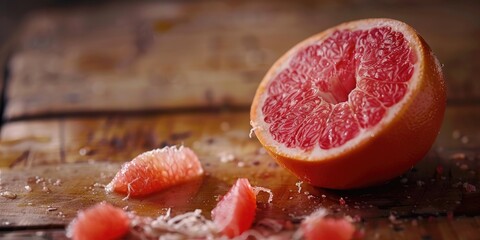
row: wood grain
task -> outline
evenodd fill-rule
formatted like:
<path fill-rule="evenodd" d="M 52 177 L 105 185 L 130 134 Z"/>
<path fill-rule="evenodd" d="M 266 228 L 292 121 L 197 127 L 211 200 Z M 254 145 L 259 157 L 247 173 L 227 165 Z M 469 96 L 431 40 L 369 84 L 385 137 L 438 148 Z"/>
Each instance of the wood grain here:
<path fill-rule="evenodd" d="M 480 229 L 480 82 L 476 81 L 480 64 L 480 2 L 470 1 L 443 2 L 365 1 L 266 1 L 172 1 L 106 4 L 44 10 L 33 13 L 23 21 L 14 41 L 0 52 L 0 63 L 7 74 L 1 73 L 0 89 L 6 87 L 3 100 L 7 101 L 0 137 L 0 192 L 11 191 L 10 197 L 0 197 L 0 238 L 22 238 L 40 235 L 34 229 L 40 229 L 45 238 L 64 239 L 63 227 L 82 209 L 104 200 L 146 216 L 157 216 L 172 207 L 174 215 L 199 208 L 208 217 L 219 196 L 223 195 L 238 177 L 248 177 L 254 185 L 270 188 L 274 194 L 273 203 L 267 203 L 268 195 L 260 193 L 256 223 L 265 218 L 292 221 L 296 227 L 301 219 L 319 207 L 327 208 L 333 215 L 353 217 L 357 226 L 365 232 L 365 239 L 479 239 Z M 354 19 L 385 16 L 404 21 L 416 28 L 429 44 L 442 62 L 447 81 L 449 105 L 439 137 L 426 157 L 407 173 L 380 186 L 352 191 L 335 191 L 317 188 L 301 183 L 268 156 L 255 138 L 247 137 L 250 130 L 248 109 L 255 90 L 264 73 L 277 58 L 297 42 L 338 23 Z M 158 193 L 146 198 L 122 200 L 124 196 L 106 193 L 103 189 L 124 162 L 147 150 L 175 144 L 189 146 L 198 154 L 206 173 L 202 179 Z M 283 231 L 288 237 L 292 231 Z"/>
<path fill-rule="evenodd" d="M 17 45 L 8 65 L 11 72 L 7 94 L 8 104 L 5 114 L 6 119 L 77 112 L 130 111 L 161 109 L 238 107 L 248 108 L 256 88 L 263 75 L 275 60 L 297 42 L 313 34 L 344 21 L 381 16 L 386 16 L 404 21 L 416 28 L 431 46 L 443 64 L 448 84 L 449 100 L 453 102 L 480 102 L 480 83 L 476 80 L 476 69 L 480 68 L 480 42 L 478 36 L 480 29 L 480 2 L 471 1 L 445 2 L 433 4 L 426 2 L 412 4 L 408 2 L 394 1 L 390 4 L 370 1 L 366 5 L 351 1 L 334 4 L 327 1 L 316 2 L 308 1 L 261 1 L 255 2 L 183 1 L 179 2 L 155 2 L 132 4 L 110 4 L 58 11 L 48 10 L 34 14 L 24 22 Z"/>
<path fill-rule="evenodd" d="M 0 220 L 4 227 L 63 225 L 69 222 L 75 215 L 77 210 L 105 200 L 122 207 L 126 206 L 144 216 L 154 216 L 165 212 L 166 208 L 172 207 L 175 214 L 199 208 L 207 215 L 215 205 L 217 196 L 224 194 L 237 177 L 248 177 L 254 185 L 272 189 L 274 196 L 272 205 L 267 203 L 268 195 L 260 195 L 257 219 L 269 218 L 296 221 L 319 207 L 324 207 L 337 215 L 346 215 L 363 220 L 356 225 L 365 230 L 366 239 L 471 239 L 480 234 L 476 217 L 480 214 L 479 191 L 468 189 L 464 183 L 480 188 L 478 148 L 480 143 L 480 133 L 476 125 L 480 117 L 480 108 L 475 106 L 448 108 L 444 126 L 435 145 L 425 159 L 406 174 L 383 185 L 366 189 L 350 191 L 337 191 L 315 188 L 305 183 L 298 185 L 298 180 L 280 167 L 264 152 L 256 139 L 247 137 L 250 130 L 248 112 L 233 112 L 173 114 L 121 115 L 106 117 L 75 118 L 23 121 L 5 124 L 1 137 L 2 155 L 16 160 L 1 171 L 2 191 L 12 191 L 18 195 L 15 199 L 0 198 L 0 209 L 3 213 Z M 104 194 L 102 186 L 109 182 L 122 163 L 144 151 L 173 144 L 183 144 L 192 148 L 198 154 L 206 173 L 202 181 L 194 182 L 142 199 L 121 200 L 124 196 Z M 25 189 L 27 185 L 33 189 L 30 193 Z M 29 158 L 19 158 L 27 152 Z M 345 205 L 341 204 L 340 197 L 346 201 Z M 48 211 L 49 206 L 57 209 L 53 211 Z"/>

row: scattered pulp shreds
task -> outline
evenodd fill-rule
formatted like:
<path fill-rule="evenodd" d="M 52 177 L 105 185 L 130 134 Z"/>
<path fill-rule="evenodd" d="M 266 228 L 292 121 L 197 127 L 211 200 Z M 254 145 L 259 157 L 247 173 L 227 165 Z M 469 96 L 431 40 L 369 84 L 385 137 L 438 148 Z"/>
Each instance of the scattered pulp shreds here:
<path fill-rule="evenodd" d="M 284 225 L 280 223 L 277 220 L 266 218 L 261 220 L 257 223 L 260 225 L 265 226 L 271 229 L 275 232 L 280 232 L 283 228 L 284 230 Z"/>
<path fill-rule="evenodd" d="M 451 159 L 457 161 L 465 160 L 466 158 L 466 154 L 461 152 L 457 152 L 459 153 L 455 153 L 450 156 Z"/>
<path fill-rule="evenodd" d="M 218 155 L 218 156 L 220 160 L 220 162 L 224 163 L 231 162 L 235 160 L 235 156 L 231 153 L 225 152 L 220 152 Z"/>
<path fill-rule="evenodd" d="M 214 239 L 218 234 L 217 228 L 213 221 L 207 219 L 202 215 L 202 211 L 199 209 L 172 217 L 171 214 L 171 209 L 168 209 L 166 214 L 160 216 L 155 219 L 147 218 L 131 215 L 133 234 L 141 239 L 146 238 L 158 238 L 167 235 L 173 239 L 181 239 L 186 237 L 191 238 L 199 238 Z"/>
<path fill-rule="evenodd" d="M 222 236 L 219 232 L 216 224 L 212 221 L 207 219 L 201 214 L 201 210 L 199 209 L 172 217 L 171 214 L 171 209 L 168 209 L 167 213 L 155 219 L 139 217 L 131 214 L 132 222 L 133 235 L 141 239 L 183 239 L 190 238 L 213 239 L 231 239 L 226 236 Z M 255 227 L 247 230 L 232 239 L 237 240 L 252 239 L 268 239 L 268 234 L 275 234 L 286 228 L 285 226 L 276 220 L 270 219 L 261 219 Z"/>
<path fill-rule="evenodd" d="M 303 181 L 300 181 L 296 182 L 295 186 L 296 185 L 298 189 L 298 193 L 300 193 L 302 189 L 301 185 L 303 184 Z"/>
<path fill-rule="evenodd" d="M 467 193 L 477 192 L 476 191 L 476 186 L 466 182 L 462 184 L 464 185 L 463 186 Z"/>
<path fill-rule="evenodd" d="M 17 194 L 10 191 L 3 191 L 5 192 L 1 192 L 0 195 L 1 196 L 8 199 L 15 199 L 17 198 Z"/>
<path fill-rule="evenodd" d="M 255 195 L 257 195 L 261 192 L 264 192 L 269 194 L 268 203 L 272 203 L 273 199 L 273 192 L 269 189 L 264 187 L 260 187 L 256 186 L 258 187 L 252 187 L 253 191 L 254 191 Z"/>
<path fill-rule="evenodd" d="M 170 207 L 164 214 L 154 218 L 138 216 L 132 212 L 128 213 L 107 203 L 103 202 L 85 210 L 79 212 L 77 218 L 73 220 L 67 228 L 67 236 L 74 239 L 113 239 L 120 238 L 128 234 L 135 239 L 231 239 L 224 235 L 218 230 L 218 226 L 215 222 L 204 217 L 200 209 L 173 216 L 172 216 Z M 293 226 L 291 222 L 283 222 L 273 219 L 266 218 L 260 220 L 251 228 L 232 238 L 237 240 L 256 239 L 261 240 L 276 237 L 279 239 L 320 239 L 319 236 L 326 237 L 321 239 L 338 240 L 343 240 L 352 239 L 356 230 L 354 226 L 345 218 L 332 218 L 327 216 L 327 209 L 321 208 L 305 218 L 297 230 L 293 232 Z M 115 226 L 114 230 L 111 226 Z"/>

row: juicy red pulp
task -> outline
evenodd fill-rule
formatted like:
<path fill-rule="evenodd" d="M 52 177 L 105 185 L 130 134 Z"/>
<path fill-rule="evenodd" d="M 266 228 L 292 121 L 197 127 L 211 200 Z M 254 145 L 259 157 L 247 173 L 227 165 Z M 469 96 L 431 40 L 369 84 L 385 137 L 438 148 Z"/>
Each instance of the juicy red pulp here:
<path fill-rule="evenodd" d="M 376 125 L 384 116 L 387 109 L 400 101 L 407 92 L 408 82 L 413 75 L 416 56 L 409 46 L 402 33 L 394 31 L 389 27 L 380 27 L 366 30 L 351 31 L 347 30 L 337 31 L 324 40 L 305 47 L 297 52 L 290 60 L 287 67 L 278 73 L 270 82 L 267 88 L 268 95 L 262 108 L 264 120 L 269 126 L 269 130 L 273 138 L 291 148 L 297 147 L 306 150 L 310 150 L 317 146 L 323 149 L 328 149 L 340 146 L 359 134 L 361 129 L 367 129 Z"/>
<path fill-rule="evenodd" d="M 220 200 L 215 208 L 211 212 L 213 220 L 219 231 L 230 238 L 232 238 L 241 234 L 250 228 L 254 220 L 256 211 L 256 195 L 247 178 L 239 178 L 236 182 L 225 196 Z"/>

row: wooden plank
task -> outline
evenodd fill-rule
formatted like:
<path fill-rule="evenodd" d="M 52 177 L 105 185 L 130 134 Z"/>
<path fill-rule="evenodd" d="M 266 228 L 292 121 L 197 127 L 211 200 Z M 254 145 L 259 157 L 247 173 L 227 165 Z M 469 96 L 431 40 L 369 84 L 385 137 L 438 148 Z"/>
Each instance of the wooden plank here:
<path fill-rule="evenodd" d="M 454 230 L 459 239 L 472 239 L 470 240 L 478 239 L 479 237 L 478 229 L 480 229 L 480 225 L 475 221 L 471 221 L 471 219 L 465 219 L 461 218 L 463 219 L 457 219 L 457 221 L 452 221 L 451 223 Z"/>
<path fill-rule="evenodd" d="M 366 6 L 354 3 L 332 4 L 327 2 L 291 1 L 281 3 L 269 1 L 231 3 L 219 1 L 183 1 L 179 2 L 154 2 L 134 4 L 110 4 L 58 11 L 48 10 L 34 14 L 26 20 L 17 46 L 8 66 L 11 72 L 8 91 L 8 104 L 5 115 L 7 119 L 50 114 L 78 112 L 117 111 L 214 107 L 230 106 L 248 108 L 256 88 L 264 73 L 277 58 L 297 42 L 313 34 L 344 21 L 375 16 L 387 16 L 405 21 L 415 27 L 430 44 L 444 65 L 450 100 L 480 102 L 480 83 L 474 80 L 479 66 L 480 44 L 475 34 L 480 30 L 479 2 L 466 1 L 412 4 L 399 1 L 391 4 L 370 3 Z"/>
<path fill-rule="evenodd" d="M 23 122 L 11 123 L 2 129 L 2 136 L 0 144 L 0 167 L 18 168 L 22 169 L 40 165 L 62 163 L 61 145 L 60 122 L 58 121 L 46 120 L 38 120 L 27 124 Z"/>
<path fill-rule="evenodd" d="M 315 188 L 305 183 L 300 184 L 297 179 L 277 165 L 262 149 L 257 140 L 247 137 L 250 130 L 248 112 L 232 112 L 177 114 L 123 115 L 103 117 L 23 121 L 5 124 L 1 137 L 3 155 L 20 154 L 30 148 L 31 157 L 28 165 L 18 161 L 10 168 L 0 169 L 1 191 L 11 191 L 17 195 L 15 199 L 0 198 L 1 222 L 4 228 L 56 225 L 66 224 L 74 217 L 77 210 L 105 200 L 122 207 L 127 206 L 141 215 L 154 216 L 162 213 L 170 206 L 178 213 L 200 208 L 207 214 L 215 206 L 217 196 L 224 194 L 237 177 L 248 177 L 253 185 L 271 188 L 274 194 L 273 203 L 268 205 L 266 195 L 261 195 L 257 219 L 270 218 L 294 221 L 322 206 L 337 214 L 361 218 L 362 222 L 356 224 L 365 229 L 367 239 L 467 239 L 480 233 L 477 221 L 474 217 L 480 214 L 479 191 L 473 191 L 470 186 L 480 187 L 478 167 L 479 131 L 477 124 L 480 117 L 480 107 L 476 106 L 448 107 L 441 134 L 431 152 L 411 171 L 381 186 L 351 191 L 337 191 Z M 101 186 L 109 182 L 122 163 L 141 152 L 163 145 L 182 144 L 193 148 L 198 155 L 207 173 L 203 180 L 168 190 L 144 199 L 133 199 L 122 201 L 123 196 L 105 194 Z M 64 161 L 58 161 L 58 155 L 64 155 Z M 340 198 L 344 198 L 346 205 L 341 204 Z M 57 209 L 48 212 L 49 206 Z M 31 188 L 31 192 L 26 189 L 27 184 Z"/>

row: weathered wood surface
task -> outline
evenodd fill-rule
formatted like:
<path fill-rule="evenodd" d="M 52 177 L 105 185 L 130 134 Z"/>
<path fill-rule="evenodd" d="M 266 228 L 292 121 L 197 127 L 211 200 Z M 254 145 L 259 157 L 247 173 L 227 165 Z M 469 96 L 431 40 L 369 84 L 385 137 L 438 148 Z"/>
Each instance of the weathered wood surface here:
<path fill-rule="evenodd" d="M 295 221 L 299 217 L 309 214 L 318 207 L 325 207 L 339 215 L 346 215 L 363 219 L 357 225 L 365 230 L 367 239 L 475 239 L 480 235 L 479 217 L 480 213 L 480 192 L 471 188 L 480 188 L 480 170 L 479 159 L 480 131 L 476 125 L 480 120 L 480 106 L 457 107 L 448 108 L 439 138 L 426 158 L 408 173 L 383 185 L 367 189 L 351 191 L 334 191 L 316 188 L 304 183 L 297 187 L 298 180 L 280 167 L 264 152 L 256 139 L 247 137 L 250 131 L 248 112 L 175 114 L 121 115 L 109 117 L 69 118 L 12 122 L 4 125 L 1 135 L 0 152 L 3 164 L 0 177 L 2 191 L 10 191 L 17 194 L 16 199 L 0 198 L 0 227 L 12 229 L 31 226 L 63 226 L 75 216 L 77 210 L 105 200 L 122 207 L 126 206 L 142 215 L 154 216 L 165 212 L 171 206 L 176 214 L 198 208 L 203 209 L 207 216 L 216 203 L 216 198 L 225 193 L 237 177 L 248 177 L 253 185 L 271 188 L 274 194 L 272 205 L 267 203 L 267 196 L 261 195 L 257 219 L 270 218 Z M 123 196 L 105 194 L 102 185 L 108 183 L 119 168 L 121 163 L 146 150 L 173 144 L 184 144 L 197 152 L 207 173 L 202 181 L 194 182 L 156 194 L 147 198 L 122 201 Z M 341 205 L 340 198 L 345 199 L 346 205 Z M 30 186 L 32 190 L 28 192 L 24 186 Z"/>
<path fill-rule="evenodd" d="M 34 14 L 25 20 L 16 48 L 9 62 L 10 77 L 7 95 L 9 103 L 4 114 L 6 119 L 71 112 L 87 112 L 216 107 L 248 107 L 258 83 L 272 63 L 288 49 L 300 40 L 344 21 L 372 17 L 389 17 L 405 21 L 418 30 L 431 46 L 445 67 L 450 100 L 476 102 L 480 101 L 480 84 L 476 70 L 480 68 L 480 43 L 478 35 L 480 31 L 480 2 L 474 1 L 440 2 L 413 2 L 394 1 L 390 3 L 345 1 L 339 4 L 333 2 L 295 1 L 193 1 L 169 2 L 129 3 L 96 5 L 59 11 L 47 10 Z"/>
<path fill-rule="evenodd" d="M 8 61 L 4 66 L 8 72 L 5 98 L 7 103 L 0 135 L 0 192 L 9 191 L 17 195 L 14 199 L 0 197 L 0 238 L 19 238 L 37 235 L 32 229 L 40 229 L 46 238 L 62 239 L 64 230 L 44 230 L 48 228 L 61 228 L 73 218 L 78 210 L 103 200 L 137 211 L 140 215 L 155 216 L 172 207 L 175 214 L 201 207 L 207 216 L 215 204 L 218 196 L 224 194 L 237 177 L 248 177 L 254 185 L 271 188 L 274 193 L 273 204 L 267 204 L 267 195 L 260 195 L 257 221 L 263 218 L 295 220 L 321 206 L 337 214 L 363 219 L 356 225 L 365 230 L 366 239 L 480 239 L 480 98 L 480 85 L 476 71 L 480 66 L 480 3 L 475 1 L 443 2 L 417 2 L 391 1 L 387 3 L 347 1 L 336 2 L 292 1 L 287 2 L 267 1 L 248 2 L 240 1 L 168 1 L 108 4 L 38 12 L 25 19 L 14 48 L 9 49 Z M 385 16 L 405 21 L 415 27 L 431 46 L 443 64 L 447 79 L 449 104 L 440 136 L 425 159 L 406 174 L 381 186 L 353 191 L 336 191 L 314 188 L 306 184 L 296 185 L 299 181 L 272 161 L 255 138 L 247 138 L 250 128 L 247 110 L 258 83 L 272 62 L 294 44 L 310 35 L 347 20 Z M 173 144 L 185 144 L 197 152 L 207 173 L 203 179 L 141 199 L 122 200 L 123 196 L 105 194 L 101 186 L 109 182 L 122 163 L 144 151 Z M 225 111 L 203 111 L 207 108 L 217 108 Z M 340 204 L 340 198 L 345 199 L 346 205 Z M 0 59 L 7 59 L 2 51 Z"/>

